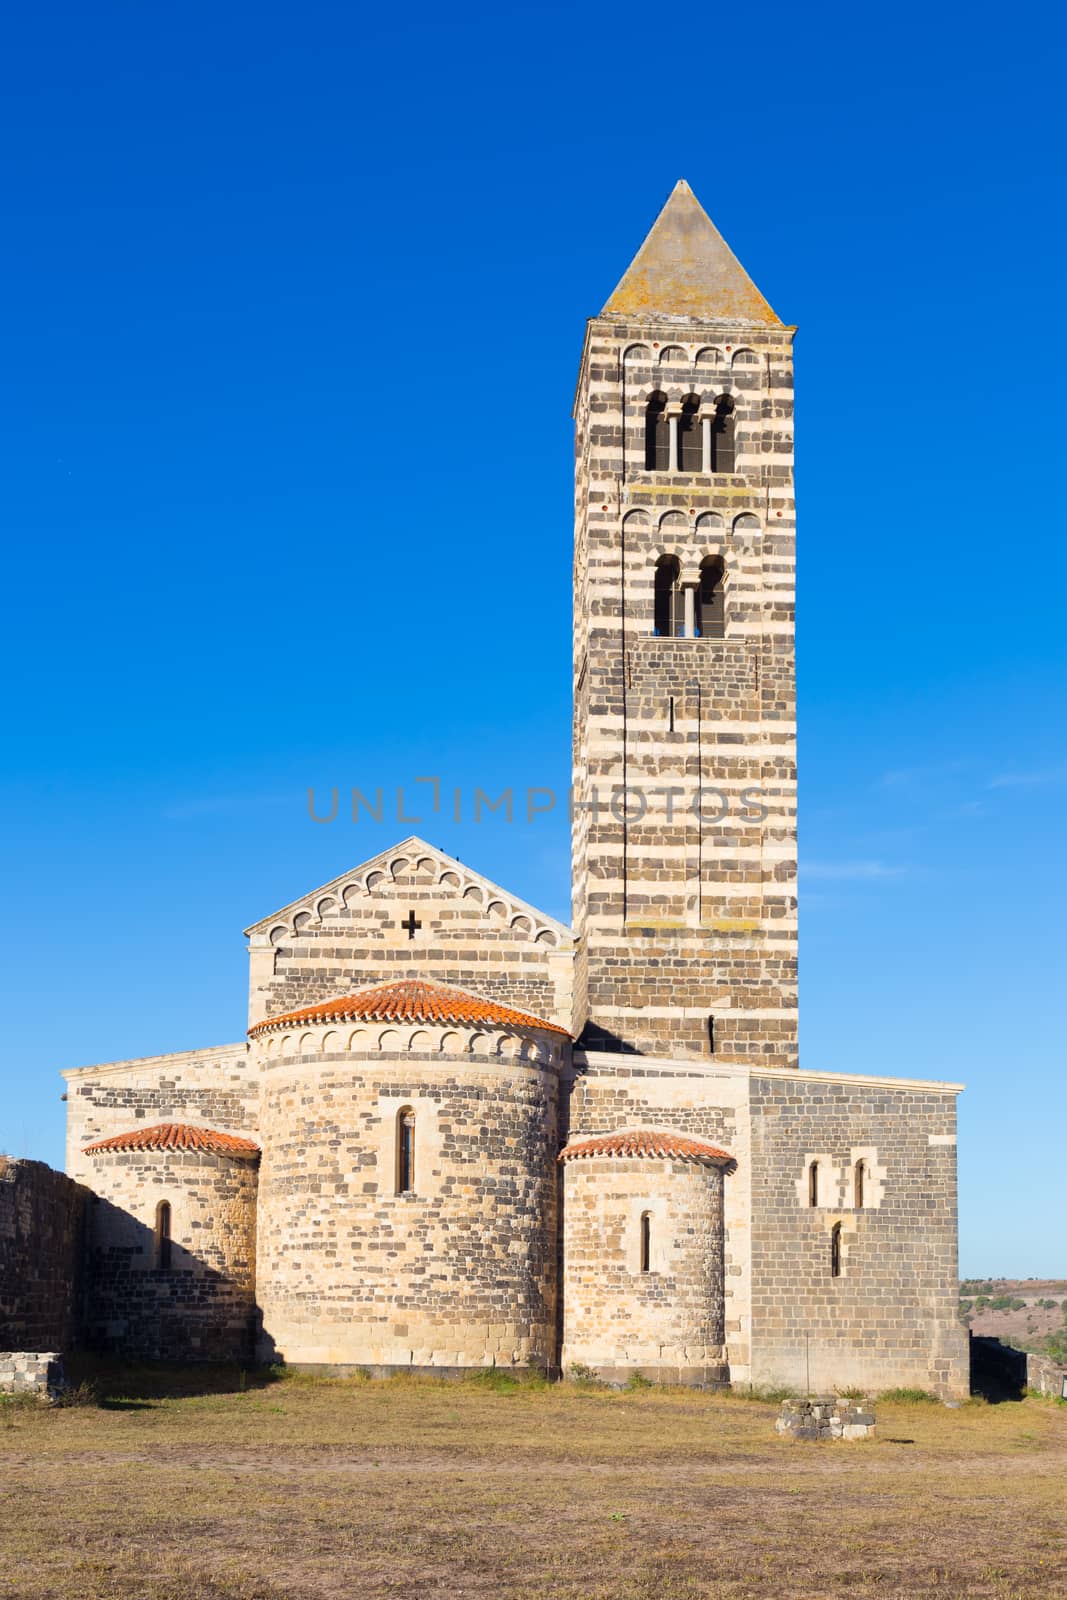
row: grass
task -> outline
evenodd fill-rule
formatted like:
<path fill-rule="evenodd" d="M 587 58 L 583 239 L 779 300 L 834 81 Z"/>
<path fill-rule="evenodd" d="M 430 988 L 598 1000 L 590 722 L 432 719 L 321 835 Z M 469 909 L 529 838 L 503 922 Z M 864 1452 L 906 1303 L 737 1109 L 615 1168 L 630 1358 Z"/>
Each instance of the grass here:
<path fill-rule="evenodd" d="M 420 1378 L 326 1380 L 220 1370 L 185 1372 L 96 1372 L 98 1402 L 65 1409 L 8 1406 L 0 1419 L 0 1600 L 472 1600 L 808 1600 L 811 1596 L 1010 1597 L 1067 1596 L 1067 1408 L 1035 1400 L 948 1410 L 927 1401 L 879 1400 L 877 1441 L 857 1444 L 797 1444 L 774 1435 L 775 1404 L 766 1400 L 642 1387 L 621 1391 L 497 1372 L 453 1384 Z"/>

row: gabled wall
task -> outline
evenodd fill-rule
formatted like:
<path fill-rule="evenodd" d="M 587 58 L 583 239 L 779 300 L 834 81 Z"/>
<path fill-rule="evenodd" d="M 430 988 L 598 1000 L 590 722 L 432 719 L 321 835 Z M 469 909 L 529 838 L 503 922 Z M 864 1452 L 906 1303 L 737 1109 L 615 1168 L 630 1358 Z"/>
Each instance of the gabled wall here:
<path fill-rule="evenodd" d="M 452 986 L 522 1009 L 539 1018 L 570 1027 L 573 953 L 568 929 L 463 866 L 416 840 L 379 856 L 250 929 L 249 1025 L 284 1012 L 394 980 L 418 977 Z"/>

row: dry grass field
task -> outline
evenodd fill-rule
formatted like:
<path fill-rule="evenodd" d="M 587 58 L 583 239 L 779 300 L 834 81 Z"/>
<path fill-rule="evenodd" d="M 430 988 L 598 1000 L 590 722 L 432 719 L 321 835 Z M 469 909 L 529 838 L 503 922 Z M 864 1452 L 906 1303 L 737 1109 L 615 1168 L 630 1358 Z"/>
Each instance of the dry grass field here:
<path fill-rule="evenodd" d="M 288 1379 L 242 1390 L 238 1375 L 215 1374 L 212 1394 L 182 1394 L 182 1379 L 132 1374 L 100 1404 L 50 1410 L 0 1404 L 0 1600 L 340 1600 L 344 1597 L 479 1597 L 483 1600 L 694 1600 L 699 1597 L 1067 1596 L 1067 1405 L 1037 1399 L 949 1410 L 933 1403 L 881 1403 L 876 1443 L 786 1443 L 774 1435 L 775 1404 L 649 1388 L 630 1394 L 566 1385 Z"/>

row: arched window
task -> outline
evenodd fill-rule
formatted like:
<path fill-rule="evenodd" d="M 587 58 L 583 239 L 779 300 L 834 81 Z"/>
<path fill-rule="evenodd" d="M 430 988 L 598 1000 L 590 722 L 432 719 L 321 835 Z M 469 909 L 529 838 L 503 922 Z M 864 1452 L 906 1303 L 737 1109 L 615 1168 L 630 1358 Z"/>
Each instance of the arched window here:
<path fill-rule="evenodd" d="M 703 459 L 703 431 L 699 411 L 700 402 L 698 396 L 688 396 L 683 404 L 679 425 L 679 466 L 682 473 L 700 473 L 704 470 Z"/>
<path fill-rule="evenodd" d="M 640 1272 L 645 1273 L 651 1272 L 651 1216 L 650 1212 L 643 1212 L 640 1219 Z"/>
<path fill-rule="evenodd" d="M 835 1223 L 831 1231 L 831 1277 L 841 1277 L 842 1255 L 842 1245 L 841 1240 L 842 1228 L 840 1223 Z"/>
<path fill-rule="evenodd" d="M 696 631 L 699 636 L 707 638 L 723 638 L 725 626 L 725 568 L 722 556 L 707 557 L 701 564 L 699 589 L 697 599 Z"/>
<path fill-rule="evenodd" d="M 867 1171 L 865 1160 L 861 1159 L 856 1162 L 854 1172 L 854 1205 L 856 1209 L 863 1209 L 865 1204 L 865 1191 Z"/>
<path fill-rule="evenodd" d="M 155 1218 L 154 1255 L 156 1268 L 167 1272 L 172 1266 L 172 1216 L 170 1202 L 163 1200 L 157 1204 Z"/>
<path fill-rule="evenodd" d="M 728 395 L 723 395 L 716 401 L 711 426 L 711 457 L 710 470 L 714 473 L 732 473 L 735 469 L 735 429 L 734 400 Z"/>
<path fill-rule="evenodd" d="M 670 430 L 666 412 L 667 398 L 665 394 L 657 392 L 651 395 L 647 403 L 645 417 L 645 466 L 647 471 L 666 472 L 670 467 Z"/>
<path fill-rule="evenodd" d="M 808 1172 L 808 1202 L 810 1207 L 817 1207 L 819 1203 L 819 1166 L 817 1161 L 811 1161 Z"/>
<path fill-rule="evenodd" d="M 679 581 L 680 567 L 678 559 L 673 556 L 662 556 L 657 564 L 655 574 L 654 619 L 654 632 L 657 637 L 678 637 L 684 633 L 684 601 Z"/>
<path fill-rule="evenodd" d="M 397 1116 L 396 1174 L 396 1190 L 398 1194 L 412 1192 L 415 1186 L 415 1113 L 411 1107 L 403 1107 Z"/>

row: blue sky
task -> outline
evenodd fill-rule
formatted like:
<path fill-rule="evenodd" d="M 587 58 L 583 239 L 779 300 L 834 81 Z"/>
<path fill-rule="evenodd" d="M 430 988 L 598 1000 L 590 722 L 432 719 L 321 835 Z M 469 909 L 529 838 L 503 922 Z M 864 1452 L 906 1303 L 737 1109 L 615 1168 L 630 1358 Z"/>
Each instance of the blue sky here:
<path fill-rule="evenodd" d="M 585 318 L 600 309 L 677 177 L 684 174 L 780 316 L 797 324 L 798 411 L 802 1061 L 810 1067 L 961 1079 L 961 1260 L 966 1273 L 1065 1274 L 1063 966 L 1064 631 L 1060 598 L 1063 428 L 1061 12 L 1050 7 L 779 6 L 679 14 L 680 37 L 648 6 L 408 7 L 391 17 L 337 4 L 101 4 L 10 10 L 0 65 L 0 145 L 5 203 L 3 446 L 5 721 L 2 791 L 6 1045 L 0 1076 L 0 1148 L 62 1163 L 61 1066 L 240 1038 L 246 998 L 242 927 L 412 830 L 405 824 L 310 823 L 308 785 L 396 789 L 429 772 L 462 789 L 567 785 L 570 701 L 571 401 Z M 417 831 L 552 913 L 568 917 L 569 845 L 563 808 L 531 824 L 428 817 Z"/>

